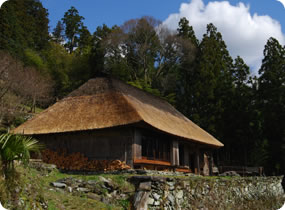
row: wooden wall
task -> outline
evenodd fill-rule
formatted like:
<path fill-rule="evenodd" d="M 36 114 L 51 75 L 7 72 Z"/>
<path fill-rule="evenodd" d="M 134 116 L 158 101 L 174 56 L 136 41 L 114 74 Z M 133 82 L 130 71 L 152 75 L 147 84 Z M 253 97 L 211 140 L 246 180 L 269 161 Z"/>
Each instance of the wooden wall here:
<path fill-rule="evenodd" d="M 124 161 L 128 164 L 132 165 L 132 150 L 133 134 L 132 129 L 128 128 L 108 128 L 110 129 L 105 129 L 93 131 L 88 131 L 72 132 L 55 134 L 41 135 L 35 136 L 39 141 L 44 143 L 48 148 L 54 150 L 65 149 L 69 153 L 79 152 L 83 154 L 90 159 L 107 159 L 111 160 L 114 159 L 118 159 Z"/>

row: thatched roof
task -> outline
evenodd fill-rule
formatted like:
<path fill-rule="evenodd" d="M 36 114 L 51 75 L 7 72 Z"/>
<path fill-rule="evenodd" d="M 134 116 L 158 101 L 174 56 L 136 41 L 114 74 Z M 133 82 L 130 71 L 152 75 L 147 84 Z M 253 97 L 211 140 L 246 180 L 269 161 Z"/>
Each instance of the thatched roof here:
<path fill-rule="evenodd" d="M 119 80 L 108 78 L 97 78 L 90 80 L 72 93 L 67 97 L 53 105 L 44 111 L 15 129 L 13 132 L 21 134 L 31 135 L 69 132 L 76 131 L 93 130 L 143 122 L 159 130 L 185 139 L 218 147 L 223 146 L 223 144 L 184 116 L 168 103 L 161 99 L 132 86 L 125 84 Z"/>

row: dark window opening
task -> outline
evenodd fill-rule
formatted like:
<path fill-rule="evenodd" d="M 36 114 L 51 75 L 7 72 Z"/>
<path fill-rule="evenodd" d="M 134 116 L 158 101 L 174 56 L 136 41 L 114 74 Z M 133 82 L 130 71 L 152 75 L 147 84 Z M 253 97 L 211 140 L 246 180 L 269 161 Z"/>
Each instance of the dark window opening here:
<path fill-rule="evenodd" d="M 189 167 L 191 170 L 193 174 L 195 171 L 195 154 L 190 154 L 189 157 L 189 165 L 190 163 Z"/>
<path fill-rule="evenodd" d="M 184 145 L 183 144 L 179 144 L 179 164 L 180 166 L 184 166 L 185 165 L 184 156 Z"/>
<path fill-rule="evenodd" d="M 143 136 L 142 139 L 142 157 L 151 160 L 155 160 L 170 161 L 170 141 L 166 139 L 162 140 L 163 139 L 157 139 Z"/>

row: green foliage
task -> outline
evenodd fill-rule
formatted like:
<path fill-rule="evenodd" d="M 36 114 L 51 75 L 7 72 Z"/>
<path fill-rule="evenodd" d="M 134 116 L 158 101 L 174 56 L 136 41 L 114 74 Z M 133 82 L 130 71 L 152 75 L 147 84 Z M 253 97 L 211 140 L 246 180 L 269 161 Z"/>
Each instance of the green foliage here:
<path fill-rule="evenodd" d="M 185 39 L 191 40 L 192 43 L 197 47 L 199 44 L 199 42 L 195 35 L 195 33 L 192 26 L 189 25 L 189 21 L 184 17 L 182 18 L 181 18 L 179 22 L 179 26 L 177 30 L 178 32 L 178 36 L 183 37 Z"/>
<path fill-rule="evenodd" d="M 34 0 L 10 0 L 1 5 L 0 16 L 0 49 L 8 50 L 12 54 L 21 57 L 23 54 L 24 49 L 29 48 L 33 50 L 41 50 L 47 47 L 49 39 L 48 25 L 49 21 L 47 17 L 48 15 L 47 10 L 42 5 L 40 1 Z"/>
<path fill-rule="evenodd" d="M 152 87 L 143 80 L 142 79 L 138 80 L 137 80 L 129 82 L 127 83 L 133 86 L 143 90 L 156 96 L 161 97 L 161 95 L 158 89 L 156 89 L 150 88 Z"/>
<path fill-rule="evenodd" d="M 30 137 L 25 137 L 20 135 L 16 135 L 5 133 L 7 134 L 2 134 L 0 137 L 0 160 L 2 164 L 4 174 L 7 175 L 9 171 L 13 170 L 14 168 L 14 161 L 16 160 L 21 161 L 25 166 L 29 162 L 30 156 L 30 152 L 35 152 L 39 151 L 42 147 L 38 142 L 38 141 Z"/>
<path fill-rule="evenodd" d="M 64 41 L 64 27 L 61 21 L 58 21 L 57 24 L 52 33 L 52 40 L 57 43 L 60 44 Z"/>
<path fill-rule="evenodd" d="M 251 157 L 252 165 L 257 166 L 261 166 L 266 165 L 269 158 L 268 145 L 268 141 L 266 140 L 264 140 L 259 142 L 257 141 L 255 142 L 255 146 L 253 151 L 251 153 Z"/>
<path fill-rule="evenodd" d="M 284 148 L 281 146 L 284 145 L 284 136 L 285 114 L 285 48 L 279 44 L 278 39 L 270 38 L 265 46 L 264 53 L 264 58 L 262 62 L 262 65 L 259 71 L 260 76 L 258 79 L 257 100 L 257 104 L 262 114 L 262 133 L 264 138 L 268 139 L 269 148 L 270 156 L 268 163 L 268 167 L 269 171 L 275 171 L 275 173 L 280 173 L 284 174 L 285 170 L 285 162 L 284 158 L 280 158 L 280 154 L 284 153 Z M 279 169 L 274 166 L 280 166 Z"/>
<path fill-rule="evenodd" d="M 36 68 L 37 69 L 41 70 L 43 73 L 46 69 L 46 65 L 43 60 L 41 56 L 35 51 L 31 49 L 26 49 L 24 52 L 24 61 L 25 65 L 30 66 L 32 66 Z"/>
<path fill-rule="evenodd" d="M 72 53 L 75 46 L 76 47 L 78 44 L 78 40 L 79 40 L 78 36 L 83 25 L 82 19 L 83 21 L 84 19 L 83 17 L 79 15 L 79 13 L 77 9 L 73 7 L 72 7 L 66 12 L 65 12 L 64 16 L 62 19 L 63 23 L 65 26 L 65 35 L 68 40 L 67 44 L 66 42 L 66 47 L 67 47 L 70 53 Z"/>

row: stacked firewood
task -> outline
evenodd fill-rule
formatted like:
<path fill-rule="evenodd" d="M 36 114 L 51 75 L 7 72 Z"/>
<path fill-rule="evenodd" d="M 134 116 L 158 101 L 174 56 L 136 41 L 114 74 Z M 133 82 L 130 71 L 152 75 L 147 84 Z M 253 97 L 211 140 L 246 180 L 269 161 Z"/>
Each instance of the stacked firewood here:
<path fill-rule="evenodd" d="M 123 170 L 130 169 L 130 166 L 125 163 L 124 161 L 116 160 L 90 160 L 82 154 L 78 152 L 69 154 L 64 150 L 58 151 L 53 151 L 48 149 L 41 151 L 43 162 L 51 164 L 55 164 L 59 169 L 70 170 L 94 171 L 102 171 L 119 170 Z"/>

